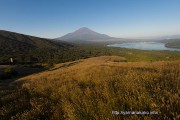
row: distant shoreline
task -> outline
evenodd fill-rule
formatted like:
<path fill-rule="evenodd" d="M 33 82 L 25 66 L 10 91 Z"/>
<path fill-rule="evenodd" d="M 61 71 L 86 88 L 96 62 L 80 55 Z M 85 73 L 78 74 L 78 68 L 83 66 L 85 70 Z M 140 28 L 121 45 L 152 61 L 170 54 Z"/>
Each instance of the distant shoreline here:
<path fill-rule="evenodd" d="M 180 48 L 179 44 L 178 46 L 171 45 L 170 43 L 166 43 L 165 46 L 165 47 L 170 48 L 180 49 Z"/>
<path fill-rule="evenodd" d="M 107 45 L 107 46 L 112 47 L 118 47 L 132 49 L 147 50 L 163 50 L 176 51 L 180 51 L 180 46 L 172 46 L 171 44 L 171 47 L 168 43 L 156 42 L 125 42 L 127 43 L 112 44 Z"/>

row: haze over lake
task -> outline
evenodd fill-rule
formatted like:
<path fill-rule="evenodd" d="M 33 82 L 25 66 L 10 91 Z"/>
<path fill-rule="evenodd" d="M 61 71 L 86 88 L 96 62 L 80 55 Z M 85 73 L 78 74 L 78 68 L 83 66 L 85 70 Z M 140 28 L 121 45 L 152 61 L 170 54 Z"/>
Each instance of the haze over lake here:
<path fill-rule="evenodd" d="M 165 43 L 155 42 L 130 42 L 128 43 L 114 44 L 107 45 L 110 47 L 115 47 L 128 48 L 133 49 L 148 50 L 163 50 L 176 51 L 180 51 L 180 49 L 173 48 L 169 48 L 165 47 Z"/>

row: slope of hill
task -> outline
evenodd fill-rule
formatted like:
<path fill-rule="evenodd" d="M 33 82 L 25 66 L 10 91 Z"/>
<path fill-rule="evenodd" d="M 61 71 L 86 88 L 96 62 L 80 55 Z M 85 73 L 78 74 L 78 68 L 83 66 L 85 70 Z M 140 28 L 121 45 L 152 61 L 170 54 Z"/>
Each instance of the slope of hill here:
<path fill-rule="evenodd" d="M 168 41 L 167 39 L 165 46 L 171 48 L 180 48 L 180 39 L 169 39 Z"/>
<path fill-rule="evenodd" d="M 47 39 L 35 37 L 21 34 L 7 31 L 4 31 L 0 30 L 0 36 L 1 48 L 3 47 L 5 48 L 9 46 L 9 45 L 13 44 L 14 48 L 17 48 L 16 45 L 19 46 L 20 49 L 22 45 L 23 46 L 27 48 L 28 49 L 33 48 L 31 49 L 38 48 L 56 48 L 73 46 L 69 44 L 61 41 L 60 40 L 58 44 L 53 41 Z M 8 46 L 7 45 L 8 42 Z"/>
<path fill-rule="evenodd" d="M 1 58 L 0 56 L 1 63 L 3 60 L 3 58 L 6 62 L 9 57 L 14 57 L 20 61 L 24 61 L 21 59 L 31 59 L 30 57 L 38 59 L 39 56 L 43 56 L 48 58 L 48 54 L 49 52 L 52 53 L 58 51 L 62 51 L 70 48 L 74 46 L 68 43 L 59 41 L 57 42 L 46 39 L 30 36 L 17 33 L 5 31 L 0 30 L 0 52 Z"/>
<path fill-rule="evenodd" d="M 107 35 L 98 33 L 89 29 L 89 28 L 84 27 L 82 28 L 81 28 L 71 33 L 69 33 L 61 37 L 55 39 L 57 39 L 57 40 L 72 41 L 77 41 L 81 40 L 86 41 L 93 40 L 104 39 L 108 39 L 113 38 Z"/>
<path fill-rule="evenodd" d="M 18 84 L 24 82 L 21 88 L 15 91 L 4 90 L 0 92 L 1 96 L 0 112 L 1 112 L 0 118 L 5 119 L 53 119 L 68 119 L 70 120 L 75 119 L 79 120 L 90 119 L 94 120 L 117 119 L 169 119 L 178 119 L 179 115 L 178 110 L 178 95 L 179 89 L 178 89 L 180 78 L 180 61 L 152 62 L 125 62 L 126 58 L 115 56 L 102 56 L 86 59 L 84 59 L 73 62 L 59 64 L 55 66 L 54 70 L 44 72 L 19 79 L 16 83 Z M 140 116 L 138 113 L 126 115 L 125 111 L 134 112 L 141 112 Z M 142 113 L 146 111 L 146 115 Z M 114 114 L 111 113 L 115 110 Z"/>

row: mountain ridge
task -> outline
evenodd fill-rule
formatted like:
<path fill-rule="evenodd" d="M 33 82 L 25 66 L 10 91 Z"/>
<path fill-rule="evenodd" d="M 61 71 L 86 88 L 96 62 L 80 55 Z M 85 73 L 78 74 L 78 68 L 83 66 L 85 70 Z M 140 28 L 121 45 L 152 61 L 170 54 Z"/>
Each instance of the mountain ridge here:
<path fill-rule="evenodd" d="M 7 62 L 10 57 L 13 57 L 18 60 L 17 61 L 21 62 L 28 61 L 34 61 L 29 59 L 34 58 L 36 58 L 38 62 L 39 61 L 46 61 L 54 55 L 52 54 L 60 54 L 61 51 L 67 51 L 74 46 L 70 44 L 63 41 L 53 41 L 49 39 L 41 38 L 36 37 L 22 34 L 8 31 L 0 30 L 0 63 L 4 63 L 3 61 Z M 49 58 L 47 57 L 50 56 Z M 30 60 L 27 60 L 28 59 Z"/>
<path fill-rule="evenodd" d="M 99 33 L 92 30 L 86 27 L 82 27 L 75 31 L 67 34 L 61 37 L 55 38 L 57 40 L 72 41 L 80 40 L 87 41 L 99 39 L 109 39 L 113 37 L 107 36 L 109 35 Z"/>

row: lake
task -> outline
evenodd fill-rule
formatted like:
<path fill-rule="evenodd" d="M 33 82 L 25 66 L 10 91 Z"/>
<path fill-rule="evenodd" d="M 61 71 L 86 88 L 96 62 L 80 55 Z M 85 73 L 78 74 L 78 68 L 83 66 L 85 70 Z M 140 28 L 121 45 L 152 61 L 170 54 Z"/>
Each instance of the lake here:
<path fill-rule="evenodd" d="M 169 48 L 165 47 L 165 43 L 155 42 L 130 42 L 128 43 L 114 44 L 107 45 L 107 46 L 112 47 L 117 47 L 128 48 L 133 49 L 148 50 L 163 50 L 176 51 L 180 51 L 180 49 L 173 48 Z"/>

